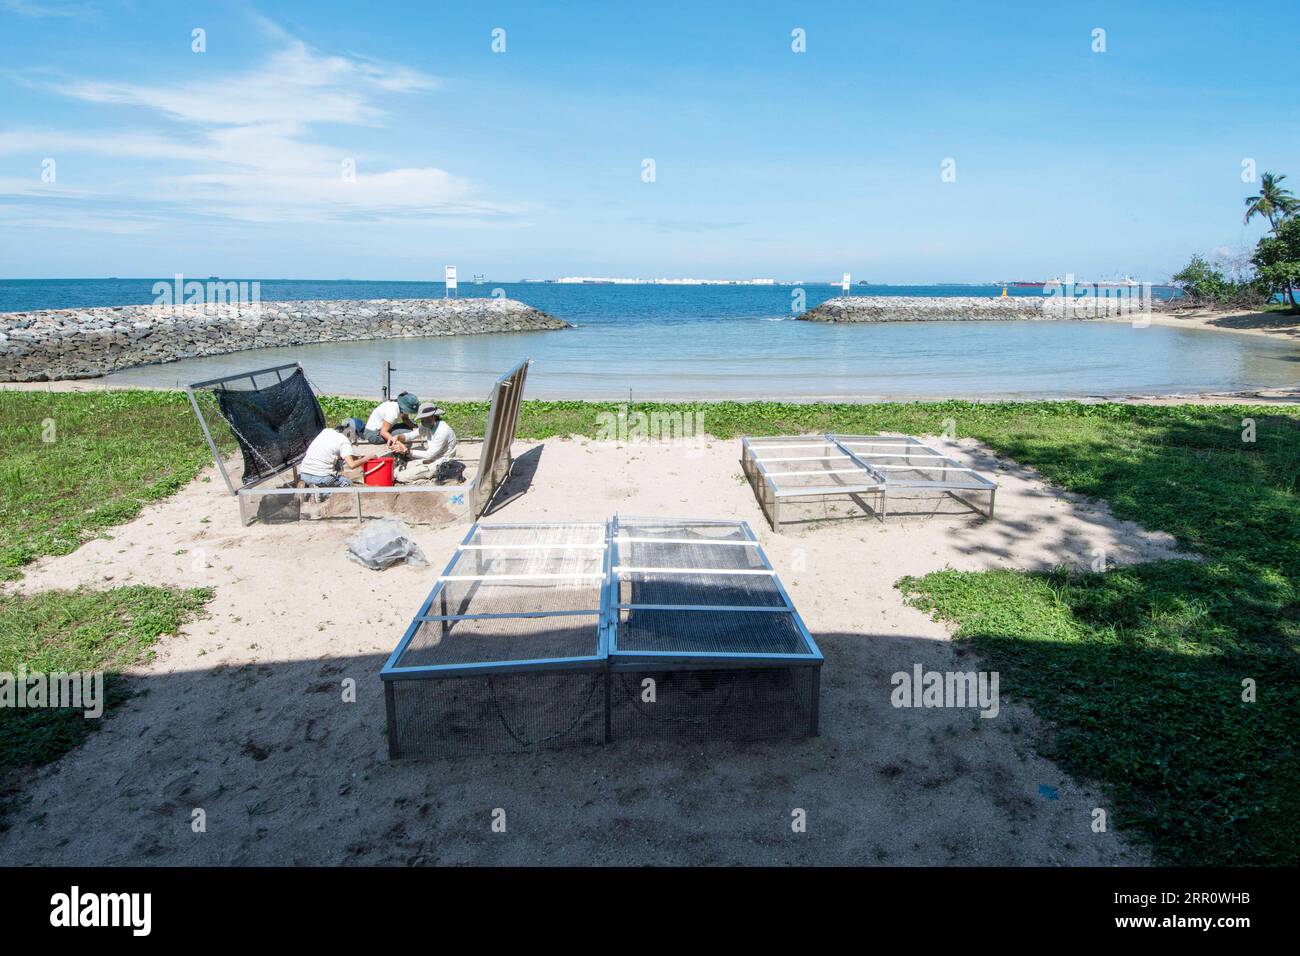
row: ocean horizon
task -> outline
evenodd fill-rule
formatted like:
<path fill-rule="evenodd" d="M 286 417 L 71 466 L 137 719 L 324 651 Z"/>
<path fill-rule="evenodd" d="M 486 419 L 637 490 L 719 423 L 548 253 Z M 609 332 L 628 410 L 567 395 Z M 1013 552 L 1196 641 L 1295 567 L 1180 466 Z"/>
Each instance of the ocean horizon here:
<path fill-rule="evenodd" d="M 90 308 L 148 304 L 159 300 L 154 288 L 158 282 L 173 286 L 177 276 L 154 277 L 14 278 L 0 280 L 0 313 L 56 309 Z M 280 301 L 442 298 L 448 289 L 443 281 L 407 280 L 252 278 L 248 277 L 184 275 L 184 282 L 255 283 L 262 301 Z M 547 312 L 546 306 L 528 299 L 529 294 L 553 301 L 548 290 L 602 288 L 673 290 L 679 289 L 768 291 L 806 289 L 808 309 L 842 292 L 840 282 L 778 280 L 769 285 L 743 284 L 743 280 L 711 280 L 706 284 L 646 281 L 636 282 L 564 282 L 536 279 L 505 281 L 485 279 L 479 283 L 471 279 L 459 282 L 456 294 L 462 297 L 488 297 L 497 289 Z M 911 284 L 891 283 L 865 283 L 854 279 L 848 294 L 890 296 L 1001 296 L 1004 288 L 1008 296 L 1040 296 L 1043 287 L 992 282 Z M 1167 285 L 1151 285 L 1154 296 L 1170 299 L 1176 290 Z"/>

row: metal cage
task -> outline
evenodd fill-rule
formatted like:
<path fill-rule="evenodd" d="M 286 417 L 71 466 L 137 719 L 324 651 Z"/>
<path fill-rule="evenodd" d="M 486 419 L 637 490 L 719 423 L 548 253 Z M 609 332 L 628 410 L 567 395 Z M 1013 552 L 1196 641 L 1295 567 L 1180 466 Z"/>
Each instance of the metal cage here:
<path fill-rule="evenodd" d="M 611 737 L 632 737 L 752 740 L 817 734 L 819 723 L 821 653 L 749 526 L 744 522 L 687 520 L 615 516 L 611 525 L 611 560 L 608 602 Z"/>
<path fill-rule="evenodd" d="M 217 393 L 227 390 L 255 390 L 279 384 L 303 368 L 298 362 L 193 383 L 186 388 L 191 405 L 227 489 L 237 498 L 243 523 L 293 521 L 308 517 L 354 517 L 359 523 L 364 517 L 397 514 L 416 523 L 444 523 L 451 520 L 476 518 L 485 512 L 513 467 L 512 445 L 515 439 L 524 388 L 531 359 L 525 359 L 497 379 L 489 395 L 489 410 L 478 465 L 467 484 L 442 486 L 412 483 L 388 487 L 357 484 L 344 487 L 299 488 L 273 485 L 274 479 L 291 472 L 294 478 L 302 457 L 301 453 L 249 480 L 235 481 L 222 454 L 229 446 L 248 447 L 228 421 L 224 419 L 212 399 Z M 213 430 L 217 422 L 227 433 L 219 441 Z"/>
<path fill-rule="evenodd" d="M 886 520 L 890 498 L 914 497 L 934 492 L 957 501 L 968 509 L 992 519 L 998 482 L 977 470 L 968 467 L 914 437 L 903 435 L 850 435 L 828 434 L 820 436 L 742 437 L 741 466 L 763 511 L 774 530 L 792 520 L 788 512 L 793 506 L 844 503 L 849 513 L 868 513 Z M 980 509 L 965 495 L 988 494 L 986 508 Z"/>
<path fill-rule="evenodd" d="M 751 531 L 744 522 L 615 517 L 606 523 L 473 525 L 383 668 L 390 756 L 439 755 L 529 750 L 627 737 L 758 739 L 801 736 L 818 733 L 821 654 Z"/>

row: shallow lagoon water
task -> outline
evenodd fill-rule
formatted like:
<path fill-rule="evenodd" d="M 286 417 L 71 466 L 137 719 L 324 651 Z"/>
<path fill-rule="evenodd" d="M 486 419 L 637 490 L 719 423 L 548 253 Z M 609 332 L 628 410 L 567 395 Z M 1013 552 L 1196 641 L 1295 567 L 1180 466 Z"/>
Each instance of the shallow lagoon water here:
<path fill-rule="evenodd" d="M 495 288 L 576 325 L 567 331 L 320 344 L 249 351 L 128 370 L 106 377 L 111 383 L 168 386 L 298 360 L 318 387 L 327 393 L 365 395 L 376 393 L 385 359 L 395 364 L 394 385 L 437 399 L 482 398 L 496 376 L 521 358 L 532 357 L 528 396 L 557 399 L 819 399 L 1072 397 L 1183 393 L 1286 386 L 1300 382 L 1300 347 L 1247 335 L 1108 322 L 955 322 L 836 325 L 796 321 L 791 310 L 800 291 L 808 308 L 839 292 L 835 287 L 589 286 L 492 283 L 462 287 L 461 295 L 490 295 Z M 0 310 L 149 302 L 152 279 L 21 285 L 0 282 Z M 263 281 L 263 299 L 440 297 L 442 284 Z M 855 287 L 855 294 L 996 295 L 1002 290 L 989 286 L 892 287 Z"/>
<path fill-rule="evenodd" d="M 1153 326 L 1141 330 L 1113 323 L 975 322 L 839 326 L 787 321 L 776 329 L 737 322 L 707 331 L 642 329 L 623 333 L 586 328 L 557 332 L 335 343 L 250 351 L 134 369 L 107 376 L 111 383 L 171 386 L 290 361 L 301 362 L 318 388 L 330 394 L 372 394 L 378 390 L 384 360 L 393 361 L 395 386 L 442 399 L 484 396 L 495 376 L 523 357 L 532 357 L 528 397 L 559 399 L 819 399 L 1062 397 L 1231 391 L 1252 387 L 1288 385 L 1300 380 L 1300 350 L 1243 336 Z"/>

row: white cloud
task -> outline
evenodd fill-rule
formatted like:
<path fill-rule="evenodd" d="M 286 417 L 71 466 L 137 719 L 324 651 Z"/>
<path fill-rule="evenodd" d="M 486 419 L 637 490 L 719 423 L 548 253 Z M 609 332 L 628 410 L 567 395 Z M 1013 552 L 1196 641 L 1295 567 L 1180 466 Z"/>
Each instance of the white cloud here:
<path fill-rule="evenodd" d="M 21 16 L 35 19 L 42 18 L 79 18 L 93 14 L 95 9 L 87 4 L 73 3 L 52 4 L 33 2 L 33 0 L 0 0 L 0 7 Z"/>
<path fill-rule="evenodd" d="M 84 210 L 67 206 L 39 208 L 29 205 L 0 203 L 0 218 L 7 227 L 22 229 L 57 229 L 80 233 L 90 232 L 117 235 L 136 235 L 153 231 L 162 223 L 153 217 L 122 212 L 88 213 Z"/>
<path fill-rule="evenodd" d="M 180 171 L 135 170 L 137 178 L 102 188 L 96 198 L 167 204 L 181 211 L 239 220 L 326 220 L 361 215 L 382 218 L 425 216 L 488 217 L 521 212 L 519 208 L 482 200 L 468 181 L 436 166 L 396 167 L 373 155 L 349 156 L 313 137 L 313 125 L 325 123 L 375 127 L 383 125 L 385 112 L 380 100 L 396 95 L 419 95 L 438 89 L 438 78 L 412 68 L 357 56 L 323 55 L 263 19 L 260 26 L 280 47 L 255 68 L 225 77 L 180 83 L 128 83 L 97 80 L 63 80 L 50 88 L 67 97 L 89 103 L 145 109 L 175 133 L 127 132 L 92 133 L 20 130 L 0 133 L 0 154 L 98 156 L 182 165 Z M 355 177 L 344 175 L 344 161 L 355 163 Z"/>
<path fill-rule="evenodd" d="M 18 155 L 25 154 L 44 157 L 80 153 L 103 156 L 160 160 L 178 160 L 201 161 L 210 155 L 210 150 L 201 145 L 153 134 L 122 134 L 92 135 L 54 131 L 0 131 L 0 155 Z"/>
<path fill-rule="evenodd" d="M 0 195 L 9 196 L 71 198 L 85 197 L 90 195 L 89 190 L 72 188 L 63 184 L 43 182 L 37 172 L 29 177 L 0 177 Z"/>
<path fill-rule="evenodd" d="M 351 124 L 375 124 L 382 112 L 369 101 L 367 94 L 377 91 L 404 93 L 429 91 L 438 87 L 437 79 L 406 67 L 391 67 L 372 61 L 320 55 L 295 39 L 256 69 L 215 81 L 152 85 L 77 80 L 54 85 L 56 92 L 88 102 L 146 107 L 178 121 L 207 125 L 234 125 L 331 122 Z"/>

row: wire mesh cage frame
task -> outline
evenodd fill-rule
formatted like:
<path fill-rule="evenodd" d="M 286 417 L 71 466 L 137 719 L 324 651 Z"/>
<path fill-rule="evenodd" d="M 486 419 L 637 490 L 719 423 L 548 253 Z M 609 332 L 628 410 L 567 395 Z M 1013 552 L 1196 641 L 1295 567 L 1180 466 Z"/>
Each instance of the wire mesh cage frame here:
<path fill-rule="evenodd" d="M 850 435 L 830 433 L 823 435 L 785 436 L 743 436 L 742 441 L 741 467 L 772 530 L 779 530 L 784 520 L 783 502 L 813 502 L 848 497 L 865 512 L 886 521 L 891 493 L 938 491 L 989 519 L 993 519 L 998 482 L 978 470 L 966 466 L 912 435 Z M 772 464 L 792 469 L 795 463 L 820 461 L 845 467 L 810 469 L 805 474 L 768 467 Z M 830 484 L 799 486 L 793 482 L 784 485 L 779 479 L 848 475 L 848 479 L 832 477 Z M 988 494 L 987 506 L 981 509 L 962 494 Z M 897 472 L 938 472 L 939 479 L 910 478 Z M 814 453 L 765 458 L 764 452 L 771 450 Z M 862 446 L 901 448 L 901 452 L 870 452 Z M 913 459 L 928 459 L 930 464 L 915 464 Z M 881 459 L 903 458 L 902 464 Z"/>
<path fill-rule="evenodd" d="M 524 388 L 531 359 L 526 358 L 497 378 L 489 395 L 489 408 L 478 470 L 467 486 L 445 486 L 414 484 L 387 487 L 356 484 L 341 487 L 283 488 L 264 487 L 266 483 L 297 468 L 303 456 L 299 455 L 254 482 L 237 487 L 225 463 L 197 397 L 198 392 L 245 380 L 257 389 L 257 377 L 274 375 L 277 383 L 285 380 L 285 371 L 306 373 L 302 365 L 295 362 L 210 379 L 188 385 L 186 393 L 219 472 L 228 490 L 238 501 L 242 524 L 256 522 L 262 501 L 281 499 L 288 501 L 310 495 L 320 500 L 343 494 L 352 498 L 357 523 L 364 521 L 364 501 L 385 502 L 380 496 L 402 494 L 442 499 L 469 519 L 477 518 L 487 509 L 496 493 L 513 468 L 512 446 L 516 436 Z"/>
<path fill-rule="evenodd" d="M 600 571 L 587 574 L 600 580 L 597 609 L 519 610 L 489 616 L 514 619 L 534 619 L 581 614 L 596 618 L 595 645 L 591 654 L 560 657 L 463 662 L 412 667 L 401 664 L 422 626 L 448 617 L 438 602 L 449 581 L 465 580 L 467 576 L 454 574 L 468 549 L 492 546 L 471 544 L 486 530 L 573 527 L 574 523 L 472 525 L 380 672 L 385 689 L 386 731 L 391 759 L 408 755 L 415 749 L 403 741 L 412 718 L 399 712 L 399 688 L 414 681 L 436 682 L 495 675 L 599 673 L 603 685 L 599 703 L 604 715 L 600 743 L 607 743 L 616 736 L 614 701 L 617 682 L 632 674 L 695 673 L 699 680 L 741 681 L 755 674 L 798 670 L 806 703 L 795 720 L 777 726 L 781 736 L 814 736 L 819 732 L 820 669 L 824 659 L 748 523 L 724 520 L 629 518 L 616 515 L 602 525 L 586 524 L 591 528 L 601 527 Z M 724 545 L 752 552 L 759 571 L 774 583 L 781 600 L 779 606 L 756 608 L 702 603 L 667 607 L 637 605 L 619 601 L 623 575 L 640 571 L 615 565 L 619 542 L 632 543 L 640 539 L 620 536 L 623 530 L 646 521 L 734 530 L 738 536 Z M 798 636 L 801 653 L 739 653 L 732 651 L 685 650 L 661 652 L 618 647 L 620 615 L 631 610 L 674 610 L 689 613 L 754 613 L 786 616 Z M 486 615 L 455 615 L 456 620 L 475 620 Z M 621 721 L 622 735 L 631 736 L 628 721 Z M 647 539 L 660 544 L 673 540 L 659 537 Z M 557 549 L 595 545 L 550 545 Z M 441 748 L 429 747 L 418 752 L 443 752 Z M 487 578 L 508 578 L 512 575 L 483 575 Z M 752 735 L 727 733 L 747 739 Z M 725 568 L 723 574 L 741 573 Z M 694 574 L 702 569 L 681 569 Z M 513 545 L 519 548 L 548 546 Z"/>
<path fill-rule="evenodd" d="M 748 568 L 728 567 L 676 569 L 692 576 L 715 578 L 751 576 L 770 582 L 772 602 L 759 604 L 685 603 L 644 603 L 622 600 L 622 575 L 644 573 L 647 569 L 613 563 L 622 543 L 641 541 L 665 542 L 673 539 L 639 537 L 635 531 L 623 538 L 624 529 L 645 528 L 644 522 L 673 523 L 675 519 L 615 515 L 611 520 L 611 557 L 607 601 L 609 657 L 608 731 L 611 737 L 700 738 L 717 737 L 746 740 L 818 735 L 820 728 L 820 678 L 824 657 L 749 524 L 743 521 L 690 519 L 689 525 L 736 529 L 739 537 L 708 542 L 712 547 L 743 550 L 754 559 Z M 800 651 L 693 649 L 652 650 L 620 644 L 624 612 L 641 612 L 712 616 L 736 620 L 752 614 L 785 621 Z M 804 705 L 788 721 L 763 720 L 765 706 L 747 720 L 728 720 L 727 703 L 733 703 L 730 688 L 753 679 L 757 675 L 783 675 L 792 683 L 806 685 Z M 722 689 L 712 696 L 724 698 L 722 705 L 705 693 L 691 713 L 674 718 L 653 716 L 649 710 L 636 707 L 635 697 L 621 681 L 629 675 L 692 679 L 706 684 L 715 680 Z M 613 703 L 620 688 L 631 708 L 623 707 L 621 720 Z"/>

